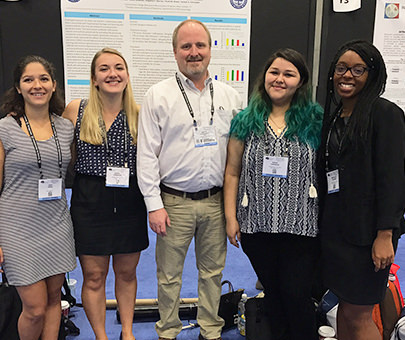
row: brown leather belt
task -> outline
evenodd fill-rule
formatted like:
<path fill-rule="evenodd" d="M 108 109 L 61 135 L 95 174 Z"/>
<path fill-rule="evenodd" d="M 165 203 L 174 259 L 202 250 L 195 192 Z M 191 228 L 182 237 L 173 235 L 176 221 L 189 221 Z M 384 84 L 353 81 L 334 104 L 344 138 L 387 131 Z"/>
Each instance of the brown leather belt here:
<path fill-rule="evenodd" d="M 162 184 L 160 186 L 162 192 L 163 192 L 177 196 L 183 197 L 184 198 L 188 198 L 194 200 L 201 200 L 209 197 L 213 195 L 214 195 L 222 190 L 222 187 L 214 187 L 210 189 L 192 193 L 180 191 L 166 186 Z"/>

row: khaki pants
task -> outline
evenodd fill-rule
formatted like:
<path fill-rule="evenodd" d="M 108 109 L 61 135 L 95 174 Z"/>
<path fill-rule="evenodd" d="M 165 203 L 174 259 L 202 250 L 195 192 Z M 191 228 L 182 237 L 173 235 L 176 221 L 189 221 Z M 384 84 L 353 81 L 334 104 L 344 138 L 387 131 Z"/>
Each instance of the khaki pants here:
<path fill-rule="evenodd" d="M 182 281 L 182 275 L 185 257 L 191 241 L 195 236 L 195 249 L 198 274 L 198 306 L 197 321 L 200 326 L 201 334 L 208 339 L 219 338 L 224 322 L 218 315 L 218 309 L 221 293 L 221 287 L 222 271 L 225 265 L 227 243 L 223 207 L 223 193 L 221 192 L 202 200 L 187 199 L 162 192 L 164 205 L 171 221 L 171 226 L 167 228 L 167 233 L 165 237 L 157 236 L 156 253 L 159 307 L 160 319 L 155 326 L 157 332 L 160 337 L 174 338 L 181 332 L 182 324 L 178 316 L 180 292 Z"/>

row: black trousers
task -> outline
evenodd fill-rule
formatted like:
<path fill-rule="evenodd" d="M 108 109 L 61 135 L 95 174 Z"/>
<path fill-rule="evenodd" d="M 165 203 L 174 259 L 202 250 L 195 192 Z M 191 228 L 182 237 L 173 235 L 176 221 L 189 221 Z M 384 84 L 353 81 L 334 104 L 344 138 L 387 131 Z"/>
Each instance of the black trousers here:
<path fill-rule="evenodd" d="M 264 288 L 266 310 L 269 316 L 270 327 L 273 335 L 272 340 L 318 340 L 315 314 L 315 309 L 311 294 L 316 267 L 320 252 L 319 240 L 317 238 L 287 234 L 260 233 L 250 234 L 243 233 L 241 239 L 242 248 L 248 257 L 258 277 Z"/>

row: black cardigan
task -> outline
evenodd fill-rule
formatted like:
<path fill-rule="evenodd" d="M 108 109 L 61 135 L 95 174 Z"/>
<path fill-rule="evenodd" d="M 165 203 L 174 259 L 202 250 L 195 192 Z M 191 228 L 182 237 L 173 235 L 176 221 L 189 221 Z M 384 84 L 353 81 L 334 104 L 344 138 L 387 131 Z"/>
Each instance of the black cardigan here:
<path fill-rule="evenodd" d="M 374 240 L 379 229 L 393 229 L 394 239 L 399 238 L 400 234 L 405 232 L 404 214 L 405 208 L 405 120 L 404 113 L 397 105 L 383 98 L 379 98 L 375 101 L 371 113 L 367 141 L 362 145 L 354 147 L 348 139 L 344 138 L 339 159 L 339 181 L 340 187 L 338 208 L 341 216 L 343 235 L 348 242 L 361 246 L 371 245 Z M 325 150 L 326 136 L 334 117 L 325 117 L 322 140 L 318 155 L 318 176 L 320 203 L 320 220 L 321 222 L 325 195 L 327 195 L 327 189 L 325 163 Z"/>

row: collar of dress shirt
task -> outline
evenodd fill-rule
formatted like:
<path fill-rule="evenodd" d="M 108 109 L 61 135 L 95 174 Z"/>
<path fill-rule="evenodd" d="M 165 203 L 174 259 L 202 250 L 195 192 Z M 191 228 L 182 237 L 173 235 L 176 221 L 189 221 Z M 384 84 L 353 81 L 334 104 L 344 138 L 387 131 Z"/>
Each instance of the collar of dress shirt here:
<path fill-rule="evenodd" d="M 192 80 L 191 80 L 185 76 L 182 72 L 178 71 L 176 73 L 179 77 L 183 84 L 187 84 L 189 88 L 196 88 Z M 208 76 L 205 81 L 205 88 L 211 81 L 212 83 L 212 79 L 209 72 L 208 71 Z"/>

